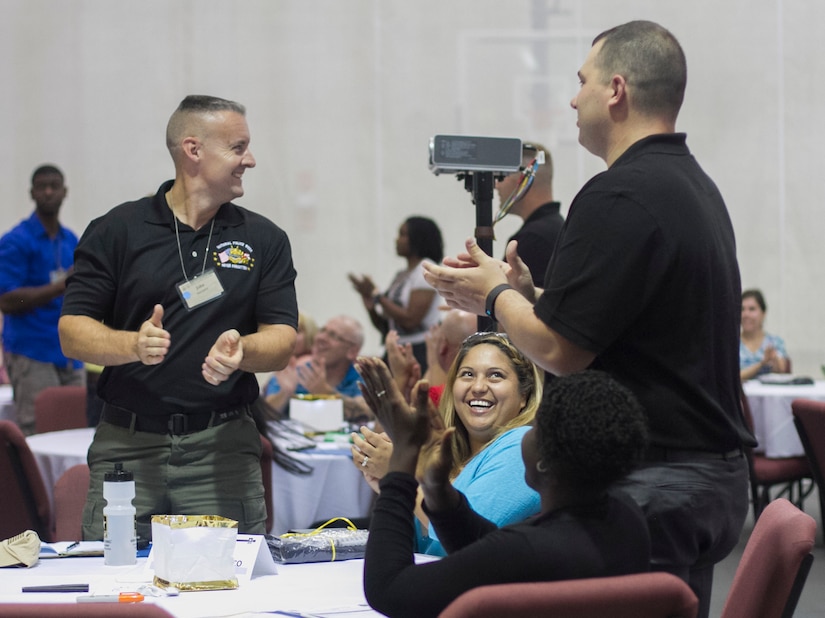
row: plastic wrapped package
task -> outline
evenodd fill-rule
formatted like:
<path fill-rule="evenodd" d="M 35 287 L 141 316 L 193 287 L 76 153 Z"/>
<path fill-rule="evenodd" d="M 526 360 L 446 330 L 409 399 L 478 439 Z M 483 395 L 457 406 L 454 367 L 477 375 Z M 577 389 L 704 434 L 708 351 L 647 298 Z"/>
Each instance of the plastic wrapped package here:
<path fill-rule="evenodd" d="M 280 563 L 294 563 L 327 562 L 364 558 L 368 534 L 368 530 L 359 530 L 349 522 L 349 528 L 325 528 L 328 524 L 336 520 L 331 520 L 314 531 L 303 533 L 287 533 L 280 536 L 265 535 L 266 540 L 274 560 Z"/>

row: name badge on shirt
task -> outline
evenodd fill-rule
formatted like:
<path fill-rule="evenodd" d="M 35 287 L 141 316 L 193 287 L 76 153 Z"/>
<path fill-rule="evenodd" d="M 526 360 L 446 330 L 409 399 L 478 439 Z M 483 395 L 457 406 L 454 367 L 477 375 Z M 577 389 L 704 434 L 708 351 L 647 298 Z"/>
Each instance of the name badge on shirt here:
<path fill-rule="evenodd" d="M 209 269 L 200 275 L 190 280 L 179 283 L 176 287 L 181 298 L 186 308 L 191 311 L 220 297 L 224 294 L 224 290 L 214 269 Z"/>
<path fill-rule="evenodd" d="M 50 283 L 54 284 L 63 280 L 67 277 L 67 270 L 60 268 L 50 272 Z"/>

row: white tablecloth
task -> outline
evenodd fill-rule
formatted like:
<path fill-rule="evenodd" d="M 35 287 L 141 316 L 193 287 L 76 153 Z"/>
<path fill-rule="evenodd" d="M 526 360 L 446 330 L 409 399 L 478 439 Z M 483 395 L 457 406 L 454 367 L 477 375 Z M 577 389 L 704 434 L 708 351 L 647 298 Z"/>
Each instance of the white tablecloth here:
<path fill-rule="evenodd" d="M 216 616 L 248 616 L 257 612 L 298 611 L 301 615 L 330 616 L 337 618 L 363 618 L 381 615 L 369 608 L 364 598 L 362 580 L 363 560 L 352 560 L 340 562 L 288 565 L 277 565 L 278 575 L 255 577 L 235 590 L 181 593 L 178 597 L 147 597 L 143 603 L 156 603 L 178 618 L 204 618 Z M 87 557 L 41 560 L 31 569 L 6 568 L 0 570 L 0 603 L 70 603 L 75 605 L 78 593 L 21 593 L 22 586 L 85 583 L 90 585 L 90 594 L 110 594 L 117 591 L 135 591 L 140 583 L 151 583 L 151 571 L 146 568 L 146 559 L 139 559 L 136 567 L 118 567 L 104 566 L 102 558 Z"/>
<path fill-rule="evenodd" d="M 333 450 L 318 449 L 293 453 L 296 458 L 313 468 L 313 472 L 307 476 L 292 475 L 273 462 L 272 486 L 275 517 L 272 534 L 280 534 L 292 528 L 305 528 L 315 521 L 339 516 L 352 517 L 367 516 L 374 494 L 365 481 L 361 473 L 353 466 L 349 452 L 338 447 Z M 32 435 L 26 439 L 38 463 L 47 488 L 50 494 L 56 481 L 65 470 L 74 465 L 86 462 L 86 455 L 94 433 L 93 427 Z"/>
<path fill-rule="evenodd" d="M 16 409 L 13 400 L 13 392 L 11 384 L 2 384 L 0 387 L 0 420 L 16 421 Z"/>
<path fill-rule="evenodd" d="M 755 434 L 759 444 L 757 451 L 764 453 L 768 457 L 780 458 L 804 455 L 804 450 L 794 424 L 791 405 L 794 399 L 825 400 L 825 381 L 817 381 L 812 385 L 785 385 L 763 384 L 756 380 L 744 382 L 743 386 L 753 417 Z"/>

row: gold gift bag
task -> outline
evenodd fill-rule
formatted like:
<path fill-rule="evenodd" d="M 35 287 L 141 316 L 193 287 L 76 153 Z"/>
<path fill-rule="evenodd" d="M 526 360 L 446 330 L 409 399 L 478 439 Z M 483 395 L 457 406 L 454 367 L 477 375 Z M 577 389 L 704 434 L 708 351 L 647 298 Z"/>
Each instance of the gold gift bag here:
<path fill-rule="evenodd" d="M 215 590 L 234 589 L 238 587 L 233 556 L 237 539 L 237 521 L 217 516 L 165 515 L 153 515 L 152 521 L 154 584 L 163 587 L 174 587 L 181 591 Z"/>

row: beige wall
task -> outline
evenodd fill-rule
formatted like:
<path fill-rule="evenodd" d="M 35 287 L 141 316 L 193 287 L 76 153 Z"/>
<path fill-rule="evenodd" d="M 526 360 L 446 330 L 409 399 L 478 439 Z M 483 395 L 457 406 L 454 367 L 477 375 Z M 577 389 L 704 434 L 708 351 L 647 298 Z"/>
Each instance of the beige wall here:
<path fill-rule="evenodd" d="M 398 224 L 411 213 L 435 217 L 446 236 L 448 253 L 456 253 L 473 230 L 474 210 L 469 195 L 452 176 L 434 177 L 426 167 L 428 137 L 441 132 L 538 138 L 552 149 L 557 169 L 556 194 L 566 208 L 583 182 L 603 165 L 577 145 L 574 114 L 567 105 L 577 86 L 576 72 L 595 33 L 635 17 L 657 20 L 679 36 L 688 57 L 690 83 L 678 129 L 688 133 L 689 145 L 725 194 L 737 232 L 743 285 L 763 287 L 770 306 L 768 329 L 785 337 L 796 371 L 820 377 L 819 364 L 825 361 L 825 325 L 819 303 L 825 267 L 825 215 L 819 203 L 825 123 L 821 109 L 825 61 L 818 44 L 825 4 L 816 1 L 654 0 L 357 0 L 0 0 L 0 136 L 0 226 L 6 229 L 31 211 L 27 183 L 34 166 L 49 160 L 64 168 L 70 189 L 63 220 L 77 231 L 116 204 L 152 192 L 173 173 L 164 145 L 165 120 L 187 93 L 209 93 L 245 102 L 258 166 L 245 177 L 246 194 L 240 203 L 268 215 L 289 232 L 294 247 L 300 307 L 321 321 L 342 311 L 367 320 L 345 277 L 348 271 L 367 272 L 385 286 L 402 263 L 393 253 Z M 497 255 L 518 221 L 505 221 L 498 232 Z M 377 337 L 371 331 L 365 350 L 377 350 Z"/>

